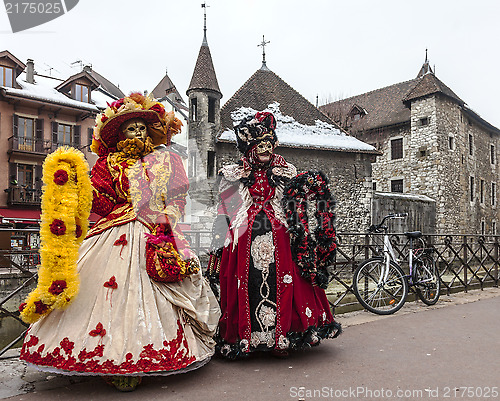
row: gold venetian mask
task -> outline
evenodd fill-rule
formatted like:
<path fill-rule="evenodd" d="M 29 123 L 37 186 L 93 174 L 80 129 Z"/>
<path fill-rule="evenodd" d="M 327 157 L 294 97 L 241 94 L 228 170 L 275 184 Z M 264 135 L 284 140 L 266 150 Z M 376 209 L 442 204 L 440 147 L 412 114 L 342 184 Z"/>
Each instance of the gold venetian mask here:
<path fill-rule="evenodd" d="M 144 120 L 140 118 L 135 118 L 127 121 L 122 124 L 120 128 L 122 132 L 127 139 L 132 139 L 136 138 L 145 141 L 148 134 L 146 124 Z"/>

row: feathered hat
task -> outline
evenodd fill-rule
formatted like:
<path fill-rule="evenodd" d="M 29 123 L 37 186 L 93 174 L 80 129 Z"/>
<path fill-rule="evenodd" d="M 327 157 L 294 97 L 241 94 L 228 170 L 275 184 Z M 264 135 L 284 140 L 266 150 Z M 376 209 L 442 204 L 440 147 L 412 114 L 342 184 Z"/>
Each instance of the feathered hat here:
<path fill-rule="evenodd" d="M 234 127 L 236 135 L 238 149 L 242 154 L 246 154 L 254 145 L 265 139 L 275 145 L 278 140 L 275 132 L 276 122 L 274 115 L 269 112 L 258 112 L 253 116 L 244 118 L 240 123 L 240 124 Z"/>
<path fill-rule="evenodd" d="M 176 118 L 173 111 L 167 113 L 163 105 L 151 97 L 146 97 L 139 93 L 133 93 L 126 97 L 122 98 L 112 103 L 100 114 L 96 118 L 92 143 L 90 149 L 100 156 L 107 154 L 115 149 L 118 143 L 125 138 L 120 129 L 121 125 L 128 120 L 138 118 L 144 119 L 148 128 L 148 133 L 151 138 L 154 145 L 166 144 L 169 145 L 172 136 L 180 132 L 182 124 L 180 120 Z"/>

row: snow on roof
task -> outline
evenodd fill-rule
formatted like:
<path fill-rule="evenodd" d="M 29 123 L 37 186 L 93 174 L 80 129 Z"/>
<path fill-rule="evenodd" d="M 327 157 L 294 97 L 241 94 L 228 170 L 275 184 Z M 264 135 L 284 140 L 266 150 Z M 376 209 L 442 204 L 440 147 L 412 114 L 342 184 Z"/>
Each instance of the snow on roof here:
<path fill-rule="evenodd" d="M 375 192 L 375 195 L 386 197 L 414 200 L 428 202 L 435 202 L 437 201 L 425 195 L 409 194 L 405 193 L 389 192 L 390 193 L 384 192 Z"/>
<path fill-rule="evenodd" d="M 21 87 L 23 89 L 4 87 L 7 94 L 15 95 L 42 101 L 79 108 L 92 111 L 100 111 L 96 105 L 83 102 L 72 99 L 53 88 L 62 82 L 59 80 L 48 77 L 35 76 L 35 84 L 32 84 L 25 81 L 25 72 L 17 78 L 17 82 Z"/>
<path fill-rule="evenodd" d="M 92 102 L 96 104 L 96 106 L 102 109 L 104 109 L 108 107 L 108 103 L 110 104 L 117 100 L 113 98 L 100 90 L 98 89 L 102 87 L 100 87 L 95 90 L 91 92 L 91 98 Z"/>
<path fill-rule="evenodd" d="M 278 101 L 268 105 L 268 107 L 265 111 L 273 113 L 277 122 L 276 133 L 281 146 L 290 147 L 329 149 L 343 151 L 353 151 L 376 152 L 375 148 L 343 132 L 335 126 L 319 120 L 316 121 L 314 126 L 305 125 L 298 122 L 292 117 L 281 114 Z M 248 107 L 241 107 L 230 114 L 235 126 L 245 117 L 254 115 L 258 111 Z M 236 137 L 233 130 L 226 130 L 219 135 L 218 140 L 232 142 L 236 142 Z"/>

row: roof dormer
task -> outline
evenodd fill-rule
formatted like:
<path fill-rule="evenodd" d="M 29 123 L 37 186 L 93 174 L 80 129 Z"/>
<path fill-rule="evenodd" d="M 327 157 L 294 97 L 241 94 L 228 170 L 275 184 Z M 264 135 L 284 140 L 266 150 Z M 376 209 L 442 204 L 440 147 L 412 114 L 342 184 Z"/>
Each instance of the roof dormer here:
<path fill-rule="evenodd" d="M 0 52 L 0 86 L 15 88 L 17 87 L 16 79 L 27 66 L 8 51 L 6 50 Z"/>
<path fill-rule="evenodd" d="M 99 87 L 99 82 L 93 77 L 84 69 L 84 70 L 77 74 L 70 77 L 65 81 L 55 88 L 55 89 L 73 99 L 79 101 L 86 103 L 91 103 L 91 91 Z"/>
<path fill-rule="evenodd" d="M 348 117 L 354 122 L 359 121 L 363 116 L 367 114 L 367 112 L 363 107 L 359 106 L 356 104 L 354 104 L 348 113 Z"/>

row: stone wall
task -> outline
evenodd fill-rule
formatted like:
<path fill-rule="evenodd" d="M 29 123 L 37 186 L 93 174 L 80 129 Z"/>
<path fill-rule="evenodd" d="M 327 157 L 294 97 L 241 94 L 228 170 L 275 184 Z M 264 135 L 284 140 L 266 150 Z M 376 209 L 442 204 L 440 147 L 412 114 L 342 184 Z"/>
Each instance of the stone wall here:
<path fill-rule="evenodd" d="M 311 170 L 322 170 L 329 180 L 332 193 L 336 199 L 337 231 L 362 231 L 370 225 L 370 219 L 372 195 L 371 164 L 375 157 L 374 155 L 359 153 L 338 152 L 323 150 L 303 149 L 278 147 L 276 153 L 281 154 L 287 162 L 294 164 L 299 172 L 303 172 Z M 237 151 L 235 144 L 218 142 L 217 146 L 218 168 L 227 163 L 235 163 L 240 157 Z"/>
<path fill-rule="evenodd" d="M 395 232 L 399 233 L 418 230 L 426 234 L 434 234 L 436 231 L 436 202 L 432 199 L 425 196 L 391 193 L 374 192 L 373 196 L 372 217 L 373 224 L 378 224 L 387 215 L 393 213 L 408 213 L 408 217 L 404 219 L 392 219 L 386 222 L 390 232 Z"/>

